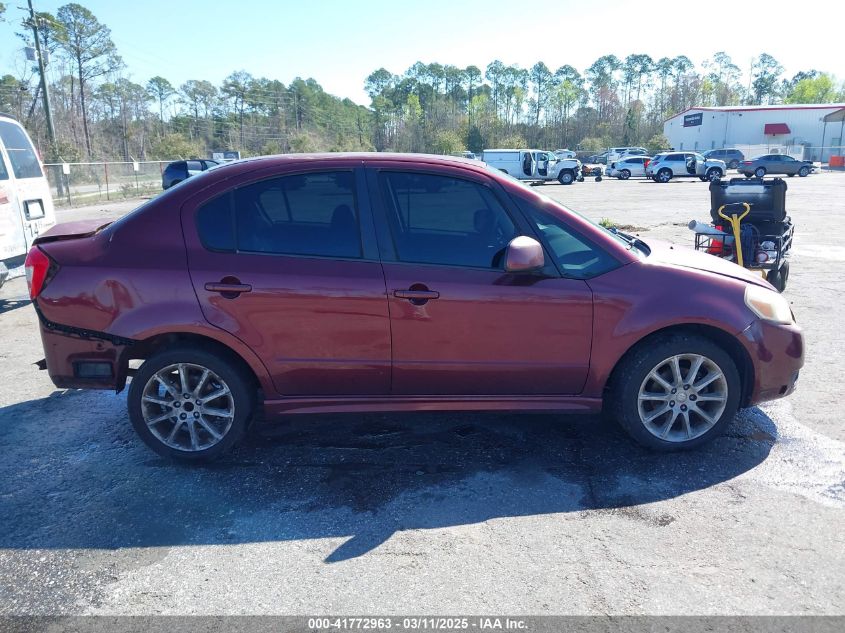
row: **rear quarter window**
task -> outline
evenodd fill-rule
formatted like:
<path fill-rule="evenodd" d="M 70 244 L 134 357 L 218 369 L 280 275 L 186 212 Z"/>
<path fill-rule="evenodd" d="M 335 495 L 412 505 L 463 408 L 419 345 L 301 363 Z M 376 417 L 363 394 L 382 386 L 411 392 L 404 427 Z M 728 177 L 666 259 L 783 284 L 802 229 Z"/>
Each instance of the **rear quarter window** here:
<path fill-rule="evenodd" d="M 202 205 L 197 211 L 197 228 L 200 239 L 204 247 L 213 251 L 231 252 L 235 250 L 235 242 L 231 202 L 232 193 L 228 192 Z"/>

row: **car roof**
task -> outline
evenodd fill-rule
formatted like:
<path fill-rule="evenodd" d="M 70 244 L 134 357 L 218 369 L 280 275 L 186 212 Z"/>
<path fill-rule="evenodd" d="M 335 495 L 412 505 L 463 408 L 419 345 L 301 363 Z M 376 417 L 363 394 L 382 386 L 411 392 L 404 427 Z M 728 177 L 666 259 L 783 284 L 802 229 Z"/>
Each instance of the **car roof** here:
<path fill-rule="evenodd" d="M 212 170 L 218 177 L 227 178 L 243 173 L 268 168 L 290 166 L 296 168 L 311 165 L 319 168 L 321 166 L 342 165 L 348 168 L 350 163 L 407 163 L 417 165 L 448 166 L 457 167 L 483 174 L 497 176 L 484 163 L 467 158 L 438 155 L 402 153 L 358 152 L 338 153 L 308 153 L 282 154 L 245 158 L 220 164 Z M 189 180 L 204 183 L 202 177 L 196 177 Z"/>

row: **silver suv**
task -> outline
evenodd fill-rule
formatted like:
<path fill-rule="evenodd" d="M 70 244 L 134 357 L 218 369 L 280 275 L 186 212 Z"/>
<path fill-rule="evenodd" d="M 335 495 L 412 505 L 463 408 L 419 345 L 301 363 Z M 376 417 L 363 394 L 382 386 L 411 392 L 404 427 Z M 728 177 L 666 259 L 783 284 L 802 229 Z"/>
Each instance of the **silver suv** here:
<path fill-rule="evenodd" d="M 715 159 L 705 159 L 703 155 L 695 152 L 677 152 L 671 151 L 657 154 L 646 167 L 646 177 L 650 178 L 656 182 L 666 183 L 675 177 L 697 177 L 704 181 L 721 179 L 725 174 L 727 169 L 724 161 Z"/>

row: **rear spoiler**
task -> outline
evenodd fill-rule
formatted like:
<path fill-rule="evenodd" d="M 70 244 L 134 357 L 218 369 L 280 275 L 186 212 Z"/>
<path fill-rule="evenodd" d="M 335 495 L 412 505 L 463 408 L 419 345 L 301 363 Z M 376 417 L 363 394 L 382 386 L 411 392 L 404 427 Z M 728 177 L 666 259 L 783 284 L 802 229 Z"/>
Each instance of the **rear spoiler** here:
<path fill-rule="evenodd" d="M 92 237 L 111 224 L 113 222 L 108 222 L 101 224 L 92 224 L 90 221 L 84 222 L 73 222 L 57 225 L 38 237 L 33 241 L 33 245 L 38 245 L 47 243 Z"/>

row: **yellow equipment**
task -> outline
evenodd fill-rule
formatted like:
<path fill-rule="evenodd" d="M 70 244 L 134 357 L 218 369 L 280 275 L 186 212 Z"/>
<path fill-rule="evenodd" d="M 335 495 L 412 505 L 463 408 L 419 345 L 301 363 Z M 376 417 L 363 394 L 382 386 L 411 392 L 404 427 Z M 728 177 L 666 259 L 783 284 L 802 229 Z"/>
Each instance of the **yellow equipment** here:
<path fill-rule="evenodd" d="M 744 267 L 744 263 L 740 235 L 740 228 L 741 222 L 750 212 L 751 208 L 748 203 L 742 202 L 745 210 L 741 215 L 733 214 L 729 216 L 725 215 L 723 211 L 727 205 L 720 206 L 718 210 L 718 215 L 730 223 L 732 227 L 734 236 L 734 247 L 738 266 Z"/>

